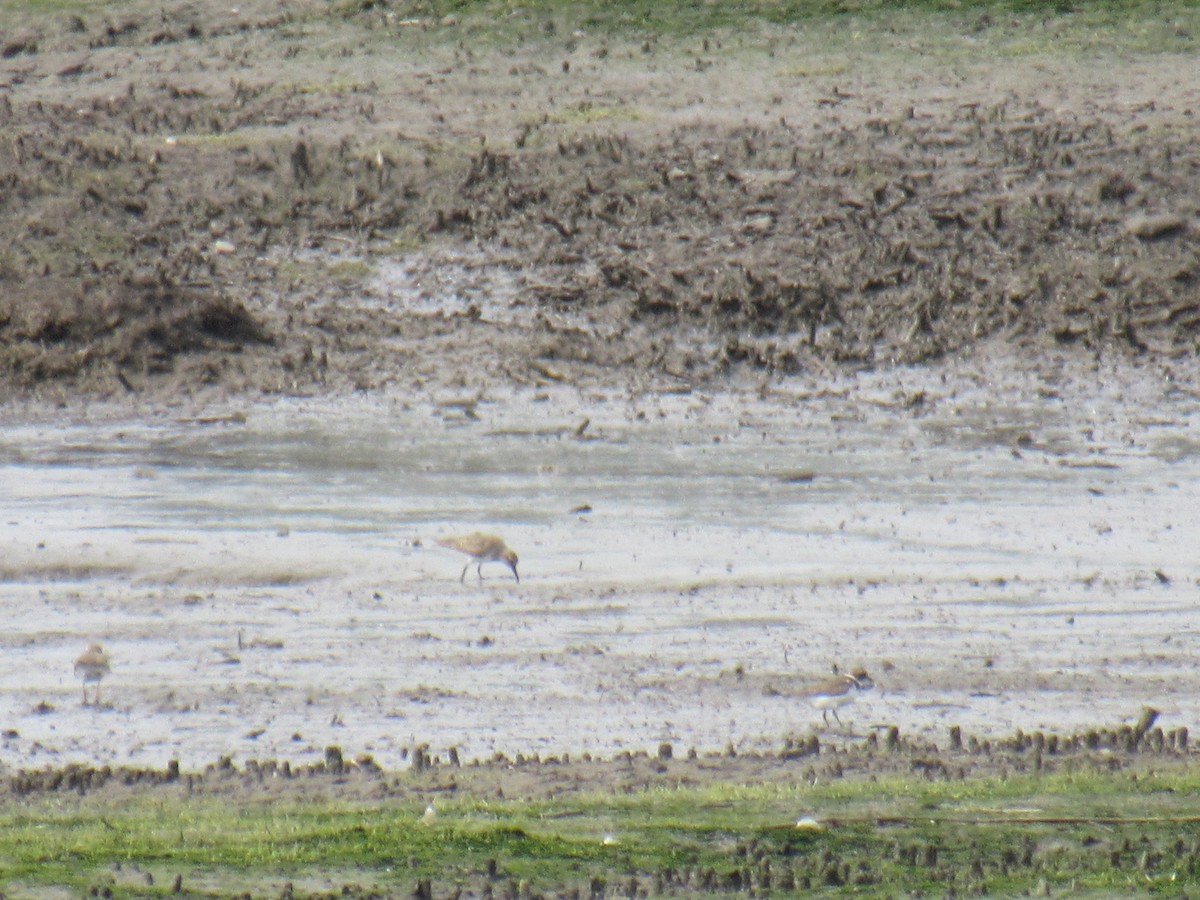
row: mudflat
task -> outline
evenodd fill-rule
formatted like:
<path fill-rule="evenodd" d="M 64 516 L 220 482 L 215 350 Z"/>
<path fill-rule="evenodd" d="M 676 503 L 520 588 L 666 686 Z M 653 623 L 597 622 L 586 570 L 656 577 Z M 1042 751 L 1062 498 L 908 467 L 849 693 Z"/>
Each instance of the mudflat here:
<path fill-rule="evenodd" d="M 193 791 L 245 799 L 312 786 L 349 801 L 425 802 L 447 794 L 528 798 L 707 784 L 802 784 L 914 774 L 934 779 L 1110 767 L 1190 773 L 1199 679 L 1194 668 L 1195 525 L 1198 289 L 1195 125 L 1194 10 L 1133 27 L 1062 12 L 1040 18 L 997 12 L 819 18 L 695 30 L 618 23 L 538 6 L 486 16 L 388 4 L 133 4 L 68 12 L 8 5 L 0 59 L 1 252 L 0 596 L 7 616 L 0 710 L 10 794 Z M 497 532 L 521 557 L 520 585 L 500 565 L 478 576 L 436 540 L 474 530 Z M 834 668 L 866 667 L 875 683 L 829 727 L 804 694 Z M 100 706 L 82 706 L 72 661 L 94 640 L 111 659 Z"/>

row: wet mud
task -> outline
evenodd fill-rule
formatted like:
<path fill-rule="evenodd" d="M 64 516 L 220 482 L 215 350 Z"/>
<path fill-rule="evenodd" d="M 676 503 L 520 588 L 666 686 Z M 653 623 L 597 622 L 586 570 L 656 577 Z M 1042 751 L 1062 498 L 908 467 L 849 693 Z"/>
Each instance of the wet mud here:
<path fill-rule="evenodd" d="M 665 741 L 683 749 L 756 751 L 811 734 L 857 742 L 897 725 L 906 735 L 938 737 L 952 724 L 982 736 L 1021 730 L 1063 733 L 1134 719 L 1145 705 L 1161 710 L 1163 728 L 1196 727 L 1194 522 L 1200 458 L 1194 395 L 1179 388 L 1182 369 L 1079 366 L 1066 354 L 1052 368 L 1014 371 L 999 360 L 815 381 L 769 392 L 597 394 L 570 389 L 497 391 L 484 397 L 418 405 L 403 391 L 125 419 L 123 406 L 96 406 L 67 428 L 55 417 L 0 429 L 5 521 L 0 524 L 9 670 L 0 677 L 0 707 L 11 764 L 202 765 L 221 756 L 314 762 L 331 743 L 395 769 L 415 743 L 466 757 L 651 750 Z M 498 562 L 476 569 L 438 541 L 474 531 L 496 532 L 520 555 L 520 581 Z M 866 667 L 875 684 L 834 719 L 805 697 L 834 668 Z M 100 707 L 83 704 L 72 661 L 95 640 L 112 660 Z"/>

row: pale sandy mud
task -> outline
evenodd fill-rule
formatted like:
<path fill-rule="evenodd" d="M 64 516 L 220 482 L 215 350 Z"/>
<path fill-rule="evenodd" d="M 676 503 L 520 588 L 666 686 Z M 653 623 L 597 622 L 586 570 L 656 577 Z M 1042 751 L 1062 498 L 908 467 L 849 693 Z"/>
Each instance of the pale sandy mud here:
<path fill-rule="evenodd" d="M 1025 371 L 999 357 L 779 385 L 766 391 L 635 393 L 606 389 L 492 390 L 464 408 L 453 393 L 418 403 L 399 392 L 268 404 L 231 402 L 190 415 L 98 405 L 51 418 L 29 415 L 0 429 L 0 570 L 6 618 L 0 713 L 7 767 L 92 763 L 201 766 L 219 757 L 319 761 L 331 743 L 397 768 L 419 742 L 436 754 L 615 753 L 628 749 L 769 750 L 811 732 L 837 744 L 889 727 L 943 743 L 950 724 L 985 737 L 1040 730 L 1063 733 L 1131 721 L 1145 704 L 1160 709 L 1163 728 L 1197 727 L 1195 509 L 1200 507 L 1200 439 L 1190 367 L 1050 358 Z M 867 667 L 878 683 L 827 730 L 801 693 L 834 665 Z M 521 555 L 519 586 L 500 565 L 458 582 L 464 560 L 433 539 L 477 527 L 501 533 Z M 101 708 L 83 706 L 71 663 L 89 640 L 102 640 L 114 661 Z"/>

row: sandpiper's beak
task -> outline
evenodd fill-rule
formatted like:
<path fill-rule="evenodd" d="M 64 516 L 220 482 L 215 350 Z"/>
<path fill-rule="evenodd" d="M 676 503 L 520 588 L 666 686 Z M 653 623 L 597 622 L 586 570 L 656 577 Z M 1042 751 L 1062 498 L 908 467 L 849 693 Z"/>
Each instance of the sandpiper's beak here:
<path fill-rule="evenodd" d="M 517 566 L 515 562 L 510 563 L 510 567 L 518 584 L 520 583 L 520 579 L 517 570 Z"/>

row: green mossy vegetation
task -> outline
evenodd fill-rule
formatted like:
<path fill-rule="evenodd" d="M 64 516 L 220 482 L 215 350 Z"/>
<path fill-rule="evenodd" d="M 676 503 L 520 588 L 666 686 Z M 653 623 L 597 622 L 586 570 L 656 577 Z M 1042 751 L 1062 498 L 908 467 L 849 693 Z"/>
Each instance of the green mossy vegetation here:
<path fill-rule="evenodd" d="M 1036 0 L 754 0 L 700 3 L 648 0 L 613 2 L 559 0 L 415 0 L 387 4 L 387 11 L 398 20 L 452 22 L 467 29 L 476 39 L 504 41 L 514 33 L 524 34 L 534 22 L 543 36 L 569 38 L 578 32 L 595 37 L 616 38 L 638 36 L 683 40 L 724 35 L 730 48 L 797 31 L 819 37 L 818 44 L 881 50 L 886 45 L 919 43 L 922 48 L 967 44 L 970 53 L 1022 56 L 1037 52 L 1068 54 L 1106 49 L 1148 52 L 1185 52 L 1195 48 L 1200 8 L 1190 0 L 1073 2 Z M 349 0 L 334 8 L 342 16 L 379 11 L 371 0 Z M 448 36 L 462 37 L 457 27 Z"/>
<path fill-rule="evenodd" d="M 1200 887 L 1200 777 L 1186 769 L 1163 775 L 1096 771 L 932 781 L 916 778 L 835 781 L 810 787 L 715 783 L 702 787 L 654 788 L 628 794 L 570 794 L 558 799 L 504 800 L 464 796 L 438 799 L 433 816 L 411 800 L 367 802 L 269 797 L 249 789 L 237 800 L 164 788 L 139 792 L 114 803 L 110 795 L 40 795 L 7 804 L 0 814 L 0 889 L 12 893 L 59 886 L 82 890 L 109 882 L 118 896 L 158 896 L 168 892 L 175 876 L 217 897 L 287 881 L 350 884 L 373 890 L 409 890 L 421 878 L 442 889 L 515 879 L 538 891 L 563 891 L 630 878 L 698 893 L 749 887 L 786 893 L 788 884 L 862 894 L 980 888 L 1002 895 L 1046 887 L 1088 891 L 1176 891 Z M 153 883 L 126 877 L 130 872 L 151 873 Z"/>
<path fill-rule="evenodd" d="M 554 42 L 597 39 L 647 39 L 686 42 L 711 37 L 717 41 L 704 52 L 741 48 L 807 34 L 805 44 L 824 51 L 876 53 L 889 48 L 957 57 L 1089 54 L 1103 51 L 1194 53 L 1200 32 L 1200 5 L 1192 0 L 898 0 L 742 0 L 696 3 L 683 0 L 529 0 L 339 0 L 333 3 L 293 4 L 281 26 L 298 37 L 326 23 L 362 21 L 381 42 L 391 44 L 399 38 L 412 50 L 451 43 L 464 47 L 508 44 L 541 38 Z M 0 24 L 36 25 L 74 15 L 86 21 L 127 15 L 144 8 L 140 2 L 60 0 L 0 0 Z M 332 44 L 344 52 L 361 47 L 361 34 L 347 44 Z M 296 89 L 331 90 L 314 82 Z M 354 86 L 348 82 L 336 86 L 340 91 Z"/>
<path fill-rule="evenodd" d="M 912 13 L 982 13 L 1043 16 L 1087 15 L 1112 20 L 1134 17 L 1148 19 L 1189 6 L 1187 2 L 1147 2 L 1143 0 L 1090 0 L 1076 3 L 1065 0 L 892 0 L 736 0 L 732 2 L 695 3 L 684 0 L 622 0 L 618 2 L 583 0 L 412 0 L 387 4 L 388 9 L 407 17 L 486 16 L 498 19 L 524 14 L 534 17 L 558 16 L 603 29 L 644 28 L 672 34 L 738 27 L 755 20 L 777 24 L 785 24 L 851 16 L 883 19 Z M 346 0 L 334 7 L 343 13 L 376 7 L 372 0 Z"/>

